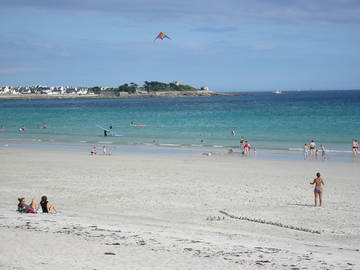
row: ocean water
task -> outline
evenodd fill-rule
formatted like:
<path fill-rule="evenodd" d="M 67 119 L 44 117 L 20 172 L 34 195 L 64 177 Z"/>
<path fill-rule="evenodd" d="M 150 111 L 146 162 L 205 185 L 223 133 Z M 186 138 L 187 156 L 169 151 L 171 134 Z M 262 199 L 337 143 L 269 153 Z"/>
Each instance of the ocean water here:
<path fill-rule="evenodd" d="M 0 139 L 4 142 L 29 142 L 33 141 L 51 143 L 108 144 L 121 146 L 128 145 L 153 145 L 160 147 L 215 149 L 219 151 L 225 151 L 229 148 L 238 148 L 240 135 L 244 137 L 259 150 L 300 151 L 304 144 L 312 140 L 324 145 L 330 151 L 347 153 L 351 151 L 351 142 L 353 138 L 360 139 L 360 91 L 343 91 L 311 91 L 285 92 L 281 95 L 275 95 L 270 92 L 250 92 L 235 96 L 176 98 L 142 98 L 108 99 L 85 98 L 73 99 L 28 99 L 0 100 L 0 124 L 6 128 L 0 132 Z M 113 134 L 119 135 L 104 137 L 103 132 L 97 125 L 105 127 L 113 126 Z M 146 126 L 129 126 L 132 121 Z M 27 127 L 25 132 L 18 131 L 21 126 Z M 46 129 L 38 128 L 45 123 L 49 127 Z M 236 130 L 236 136 L 232 136 L 231 130 Z"/>

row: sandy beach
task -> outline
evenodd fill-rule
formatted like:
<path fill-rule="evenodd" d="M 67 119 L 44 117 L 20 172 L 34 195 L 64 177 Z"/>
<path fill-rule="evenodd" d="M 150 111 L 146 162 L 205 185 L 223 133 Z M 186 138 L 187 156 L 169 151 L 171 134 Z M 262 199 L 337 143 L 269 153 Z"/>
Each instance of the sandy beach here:
<path fill-rule="evenodd" d="M 0 146 L 0 181 L 2 202 L 0 206 L 0 269 L 152 269 L 356 269 L 360 269 L 360 200 L 359 163 L 344 163 L 312 161 L 247 159 L 236 155 L 219 155 L 207 156 L 194 154 L 115 153 L 111 156 L 90 156 L 88 152 L 12 148 Z M 16 211 L 18 197 L 36 198 L 38 202 L 45 193 L 58 210 L 58 214 L 21 214 Z M 313 207 L 313 188 L 309 183 L 319 170 L 325 179 L 323 207 Z"/>

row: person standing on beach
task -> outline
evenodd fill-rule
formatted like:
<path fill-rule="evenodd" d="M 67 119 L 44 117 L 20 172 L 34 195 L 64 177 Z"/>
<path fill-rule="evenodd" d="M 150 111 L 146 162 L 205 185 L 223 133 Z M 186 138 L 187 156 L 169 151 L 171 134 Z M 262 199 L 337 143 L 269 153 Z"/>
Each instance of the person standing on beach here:
<path fill-rule="evenodd" d="M 304 148 L 304 159 L 305 161 L 308 157 L 309 153 L 309 149 L 306 143 L 305 144 L 303 150 Z"/>
<path fill-rule="evenodd" d="M 250 142 L 249 144 L 246 140 L 244 145 L 245 155 L 248 156 L 249 156 L 250 152 L 250 146 L 251 148 Z"/>
<path fill-rule="evenodd" d="M 244 138 L 242 135 L 240 138 L 240 151 L 242 154 L 243 156 L 244 154 Z"/>
<path fill-rule="evenodd" d="M 358 155 L 358 151 L 359 145 L 357 140 L 355 138 L 352 142 L 352 151 L 354 156 L 357 156 Z"/>
<path fill-rule="evenodd" d="M 313 139 L 312 141 L 311 139 L 310 145 L 309 143 L 310 152 L 310 156 L 313 157 L 315 156 L 316 152 L 316 144 Z"/>
<path fill-rule="evenodd" d="M 314 185 L 315 183 L 314 192 L 314 196 L 315 206 L 317 206 L 319 200 L 319 206 L 322 206 L 322 200 L 323 190 L 322 186 L 324 185 L 324 181 L 321 177 L 320 179 L 320 172 L 316 173 L 317 178 L 314 179 L 310 184 Z"/>
<path fill-rule="evenodd" d="M 320 148 L 321 152 L 322 160 L 326 160 L 326 150 L 324 145 L 322 144 L 321 143 Z"/>

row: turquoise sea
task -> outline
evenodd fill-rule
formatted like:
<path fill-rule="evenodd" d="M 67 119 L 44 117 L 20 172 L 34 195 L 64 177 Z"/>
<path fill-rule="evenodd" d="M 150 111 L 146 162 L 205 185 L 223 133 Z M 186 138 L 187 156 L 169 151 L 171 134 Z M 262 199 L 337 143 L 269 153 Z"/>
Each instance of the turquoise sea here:
<path fill-rule="evenodd" d="M 360 91 L 344 91 L 290 91 L 277 95 L 267 92 L 257 92 L 241 93 L 235 96 L 174 98 L 135 98 L 113 99 L 94 98 L 62 99 L 26 99 L 0 100 L 0 123 L 4 128 L 0 133 L 0 139 L 3 144 L 25 143 L 60 144 L 76 144 L 85 146 L 108 143 L 113 146 L 137 145 L 145 147 L 187 149 L 198 151 L 226 151 L 230 148 L 238 149 L 240 136 L 244 136 L 257 149 L 257 153 L 269 151 L 282 151 L 295 154 L 302 158 L 301 150 L 304 144 L 312 140 L 325 145 L 329 153 L 351 154 L 351 142 L 353 138 L 360 139 Z M 112 126 L 112 134 L 119 135 L 104 137 L 103 132 L 97 125 L 104 127 Z M 131 121 L 146 126 L 130 126 Z M 27 129 L 23 133 L 18 129 L 23 126 Z M 38 127 L 45 124 L 49 127 L 44 129 Z M 236 136 L 232 136 L 231 130 L 236 130 Z"/>

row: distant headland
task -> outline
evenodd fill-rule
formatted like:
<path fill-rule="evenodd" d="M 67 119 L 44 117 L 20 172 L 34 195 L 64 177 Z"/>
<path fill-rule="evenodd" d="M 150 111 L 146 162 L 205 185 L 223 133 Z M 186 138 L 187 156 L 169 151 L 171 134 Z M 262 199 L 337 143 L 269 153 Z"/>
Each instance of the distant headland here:
<path fill-rule="evenodd" d="M 29 86 L 0 86 L 0 98 L 6 99 L 17 98 L 75 98 L 79 97 L 106 98 L 146 97 L 186 97 L 209 96 L 225 96 L 230 94 L 217 93 L 210 90 L 207 86 L 202 86 L 200 89 L 186 84 L 182 84 L 178 81 L 174 81 L 170 83 L 166 83 L 155 81 L 145 81 L 141 87 L 135 83 L 126 83 L 114 88 L 98 86 L 90 87 L 53 86 L 43 86 L 39 85 Z"/>

